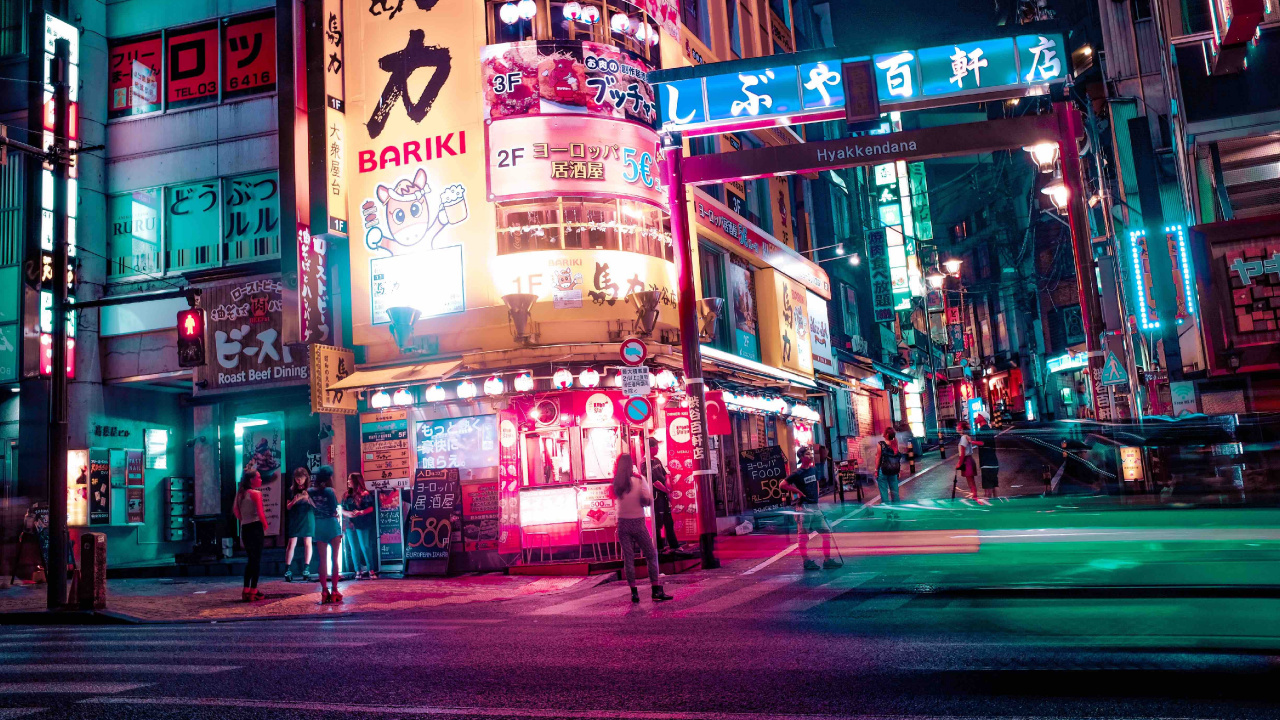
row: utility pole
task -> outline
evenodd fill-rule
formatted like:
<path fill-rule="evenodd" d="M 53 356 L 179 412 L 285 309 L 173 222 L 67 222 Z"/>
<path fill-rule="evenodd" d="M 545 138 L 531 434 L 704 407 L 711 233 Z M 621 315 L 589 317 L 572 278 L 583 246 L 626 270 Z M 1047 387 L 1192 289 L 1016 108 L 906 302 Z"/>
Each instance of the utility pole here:
<path fill-rule="evenodd" d="M 678 312 L 683 366 L 689 403 L 691 432 L 694 445 L 694 477 L 697 483 L 701 559 L 704 570 L 720 567 L 714 551 L 717 524 L 714 510 L 713 477 L 708 455 L 710 447 L 706 424 L 705 390 L 702 375 L 699 325 L 693 266 L 693 238 L 690 232 L 687 193 L 682 179 L 681 166 L 683 151 L 682 135 L 678 132 L 662 133 L 663 164 L 663 178 L 668 194 L 672 235 L 678 269 Z"/>
<path fill-rule="evenodd" d="M 68 120 L 69 100 L 68 72 L 70 48 L 68 40 L 60 39 L 56 42 L 51 71 L 54 87 L 53 147 L 49 149 L 53 175 L 53 274 L 52 362 L 49 423 L 49 516 L 48 609 L 59 609 L 67 603 L 67 576 L 68 510 L 67 501 L 68 403 L 67 355 L 68 267 L 68 174 L 71 161 Z"/>

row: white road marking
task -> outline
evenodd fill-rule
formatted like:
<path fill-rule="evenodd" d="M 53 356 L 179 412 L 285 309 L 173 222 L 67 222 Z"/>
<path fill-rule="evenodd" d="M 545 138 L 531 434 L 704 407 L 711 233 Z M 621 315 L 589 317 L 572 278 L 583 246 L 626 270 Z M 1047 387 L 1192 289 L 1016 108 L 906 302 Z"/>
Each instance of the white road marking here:
<path fill-rule="evenodd" d="M 150 686 L 152 683 L 102 682 L 52 681 L 50 682 L 6 682 L 0 683 L 0 696 L 12 694 L 84 694 L 95 695 L 127 692 Z"/>
<path fill-rule="evenodd" d="M 848 590 L 860 586 L 879 574 L 875 572 L 857 572 L 842 575 L 831 581 L 810 589 L 798 597 L 780 604 L 769 610 L 775 612 L 804 612 L 815 607 Z"/>
<path fill-rule="evenodd" d="M 597 594 L 593 594 L 586 597 L 560 603 L 532 611 L 528 615 L 557 615 L 575 612 L 585 607 L 612 599 L 622 599 L 629 593 L 629 589 L 625 586 L 608 589 Z"/>
<path fill-rule="evenodd" d="M 915 596 L 908 594 L 887 594 L 873 597 L 857 605 L 855 609 L 858 611 L 866 610 L 871 611 L 885 611 L 894 610 L 899 608 L 912 600 Z"/>
<path fill-rule="evenodd" d="M 173 646 L 199 644 L 198 640 L 179 639 L 163 640 L 51 640 L 47 639 L 31 640 L 24 640 L 0 642 L 0 648 L 60 647 L 65 648 L 74 648 L 98 645 L 103 646 Z M 236 640 L 233 647 L 245 648 L 345 648 L 366 647 L 373 642 L 337 641 L 295 642 L 287 641 L 242 641 Z M 417 637 L 417 634 L 408 634 L 403 637 Z"/>
<path fill-rule="evenodd" d="M 689 605 L 692 599 L 700 597 L 713 590 L 730 582 L 730 578 L 716 578 L 712 579 L 703 579 L 684 585 L 673 587 L 670 593 L 675 596 L 675 600 L 658 605 L 650 602 L 647 591 L 641 586 L 642 605 L 637 606 L 629 602 L 619 602 L 615 606 L 593 611 L 591 616 L 606 617 L 619 617 L 628 615 L 639 610 L 649 610 L 657 612 L 665 612 L 685 607 Z"/>
<path fill-rule="evenodd" d="M 169 658 L 180 658 L 184 660 L 207 660 L 220 661 L 233 660 L 246 663 L 255 662 L 284 662 L 306 657 L 303 653 L 254 653 L 248 656 L 238 647 L 231 645 L 224 648 L 224 652 L 190 652 L 179 650 L 158 649 L 151 651 L 67 652 L 0 652 L 0 662 L 31 661 L 55 661 L 70 660 L 75 661 L 98 660 L 144 660 L 157 661 Z"/>
<path fill-rule="evenodd" d="M 678 615 L 689 614 L 697 614 L 723 611 L 751 601 L 775 591 L 785 584 L 793 582 L 801 577 L 800 575 L 782 575 L 768 578 L 707 601 L 696 604 L 681 611 Z"/>
<path fill-rule="evenodd" d="M 798 549 L 800 543 L 796 542 L 763 562 L 743 572 L 742 575 L 751 575 L 781 559 Z M 809 540 L 817 537 L 818 533 L 816 531 L 809 533 Z"/>
<path fill-rule="evenodd" d="M 69 664 L 43 663 L 28 663 L 26 664 L 0 664 L 0 674 L 35 673 L 48 674 L 71 673 L 90 673 L 94 672 L 107 673 L 132 672 L 173 675 L 186 674 L 196 675 L 223 672 L 240 669 L 240 666 L 218 665 L 179 665 L 157 664 Z"/>
<path fill-rule="evenodd" d="M 277 701 L 230 698 L 140 697 L 98 697 L 81 700 L 79 704 L 109 705 L 223 707 L 249 709 L 307 711 L 332 714 L 341 713 L 383 714 L 401 716 L 465 716 L 511 718 L 565 718 L 575 720 L 879 720 L 884 720 L 885 715 L 788 714 L 771 712 L 766 713 L 609 710 L 575 710 L 555 708 L 387 706 L 299 701 Z M 956 716 L 930 715 L 893 715 L 894 720 L 965 720 Z M 1051 720 L 1040 716 L 987 716 L 985 720 Z M 1145 720 L 1175 720 L 1171 718 L 1148 718 Z"/>

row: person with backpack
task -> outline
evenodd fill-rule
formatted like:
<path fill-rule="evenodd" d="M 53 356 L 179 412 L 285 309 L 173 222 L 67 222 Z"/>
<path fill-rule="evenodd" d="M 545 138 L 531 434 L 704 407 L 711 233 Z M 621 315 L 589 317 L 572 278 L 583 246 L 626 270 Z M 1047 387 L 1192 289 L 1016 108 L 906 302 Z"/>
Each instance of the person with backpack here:
<path fill-rule="evenodd" d="M 819 499 L 819 482 L 811 449 L 803 446 L 798 453 L 798 469 L 783 480 L 779 487 L 785 492 L 790 493 L 796 518 L 797 534 L 799 549 L 805 570 L 818 570 L 820 566 L 808 556 L 808 541 L 811 531 L 821 534 L 824 560 L 822 568 L 830 570 L 841 567 L 843 563 L 833 559 L 831 555 L 832 547 L 830 529 L 822 512 L 816 507 Z"/>
<path fill-rule="evenodd" d="M 877 465 L 877 484 L 880 495 L 881 504 L 895 504 L 899 502 L 899 477 L 901 470 L 901 455 L 894 427 L 888 426 L 884 431 L 882 439 L 879 443 L 879 457 Z"/>

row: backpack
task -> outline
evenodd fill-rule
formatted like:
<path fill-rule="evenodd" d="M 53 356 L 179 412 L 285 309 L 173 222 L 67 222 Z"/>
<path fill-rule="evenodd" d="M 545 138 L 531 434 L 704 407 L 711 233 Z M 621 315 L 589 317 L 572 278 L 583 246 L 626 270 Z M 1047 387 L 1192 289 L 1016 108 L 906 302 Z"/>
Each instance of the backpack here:
<path fill-rule="evenodd" d="M 900 454 L 893 452 L 886 442 L 880 441 L 881 452 L 879 463 L 879 471 L 885 475 L 899 475 L 901 466 Z"/>

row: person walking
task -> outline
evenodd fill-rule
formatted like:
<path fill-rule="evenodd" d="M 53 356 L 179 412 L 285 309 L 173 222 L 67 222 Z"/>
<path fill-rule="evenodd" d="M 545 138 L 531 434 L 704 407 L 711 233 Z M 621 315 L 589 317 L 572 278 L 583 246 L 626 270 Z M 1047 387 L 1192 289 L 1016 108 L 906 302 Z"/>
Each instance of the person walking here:
<path fill-rule="evenodd" d="M 909 474 L 914 475 L 916 471 L 916 456 L 913 436 L 908 423 L 904 421 L 898 424 L 895 429 L 895 435 L 901 459 L 907 461 Z"/>
<path fill-rule="evenodd" d="M 985 497 L 991 499 L 998 497 L 999 481 L 999 460 L 997 454 L 997 434 L 983 416 L 978 416 L 977 420 L 978 428 L 978 440 L 974 442 L 978 446 L 977 463 Z"/>
<path fill-rule="evenodd" d="M 879 456 L 877 464 L 877 485 L 879 490 L 881 505 L 899 503 L 899 477 L 901 469 L 901 458 L 900 449 L 893 426 L 887 426 L 879 443 Z"/>
<path fill-rule="evenodd" d="M 361 473 L 355 472 L 348 476 L 347 494 L 343 502 L 343 517 L 350 519 L 352 534 L 351 543 L 354 562 L 352 567 L 357 579 L 377 579 L 377 574 L 374 568 L 372 546 L 376 518 L 375 497 L 368 489 Z"/>
<path fill-rule="evenodd" d="M 314 519 L 314 538 L 318 548 L 318 572 L 321 589 L 321 604 L 342 603 L 343 595 L 338 591 L 339 573 L 339 562 L 343 534 L 339 518 L 339 503 L 332 487 L 333 469 L 326 465 L 319 468 L 313 477 L 309 494 L 312 504 Z M 331 583 L 332 591 L 327 587 Z M 332 574 L 328 571 L 332 566 Z"/>
<path fill-rule="evenodd" d="M 979 444 L 971 436 L 969 422 L 962 420 L 957 423 L 957 430 L 960 435 L 958 446 L 958 461 L 956 467 L 956 471 L 965 478 L 970 490 L 972 500 L 977 500 L 979 496 L 975 478 L 977 474 L 976 450 Z"/>
<path fill-rule="evenodd" d="M 635 573 L 635 552 L 637 544 L 645 559 L 651 586 L 652 601 L 659 602 L 674 599 L 666 594 L 659 580 L 659 566 L 657 552 L 645 522 L 644 508 L 653 504 L 653 497 L 643 480 L 635 471 L 632 456 L 624 451 L 615 462 L 614 475 L 611 490 L 618 507 L 618 535 L 624 567 L 624 576 L 630 588 L 631 603 L 640 603 Z"/>
<path fill-rule="evenodd" d="M 258 585 L 265 534 L 263 498 L 260 489 L 263 480 L 256 469 L 246 469 L 242 475 L 233 505 L 233 513 L 240 523 L 241 541 L 246 551 L 248 558 L 244 573 L 242 600 L 246 602 L 264 599 L 265 595 L 256 589 Z"/>
<path fill-rule="evenodd" d="M 790 494 L 796 519 L 796 525 L 799 550 L 805 570 L 818 570 L 820 566 L 808 556 L 809 533 L 816 532 L 821 535 L 824 560 L 822 569 L 836 569 L 843 565 L 831 557 L 831 539 L 830 528 L 817 505 L 819 497 L 819 480 L 811 449 L 803 446 L 798 453 L 798 469 L 784 479 L 779 488 Z"/>
<path fill-rule="evenodd" d="M 284 577 L 285 582 L 292 582 L 293 577 L 292 568 L 297 545 L 301 542 L 304 548 L 304 563 L 302 577 L 302 582 L 310 582 L 310 566 L 313 554 L 314 517 L 313 506 L 309 493 L 311 478 L 309 470 L 304 467 L 297 467 L 293 473 L 289 499 L 286 506 L 287 521 L 286 570 Z"/>
<path fill-rule="evenodd" d="M 666 544 L 673 553 L 681 548 L 675 530 L 667 472 L 662 461 L 659 457 L 659 441 L 652 437 L 648 439 L 649 455 L 646 470 L 653 487 L 655 529 L 657 538 L 656 547 L 661 552 L 665 535 Z"/>

